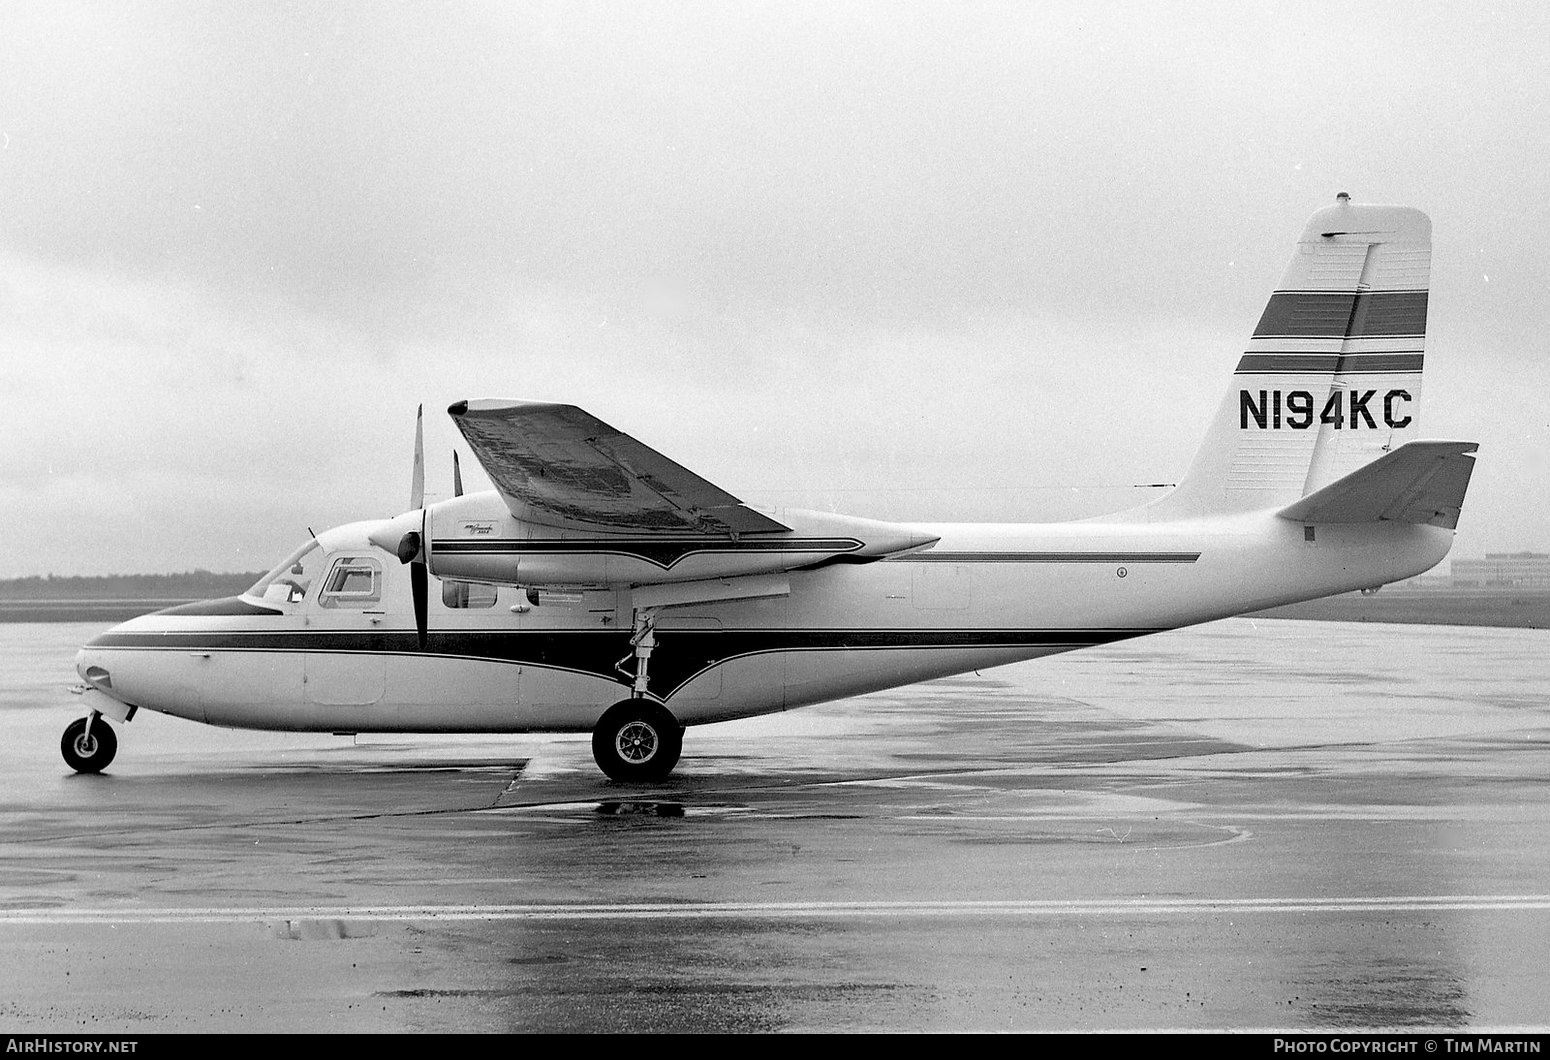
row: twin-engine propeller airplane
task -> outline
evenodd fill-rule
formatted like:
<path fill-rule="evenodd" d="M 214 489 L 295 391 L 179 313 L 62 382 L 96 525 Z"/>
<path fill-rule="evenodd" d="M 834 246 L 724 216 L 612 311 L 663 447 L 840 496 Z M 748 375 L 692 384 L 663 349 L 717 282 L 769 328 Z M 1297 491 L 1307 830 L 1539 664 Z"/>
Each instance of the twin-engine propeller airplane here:
<path fill-rule="evenodd" d="M 1430 221 L 1416 209 L 1352 204 L 1346 195 L 1312 217 L 1234 372 L 1230 388 L 1188 472 L 1174 490 L 1142 507 L 1103 518 L 1045 525 L 902 525 L 801 510 L 759 511 L 573 405 L 500 400 L 458 401 L 448 411 L 496 489 L 423 504 L 423 434 L 417 430 L 410 510 L 391 519 L 345 525 L 309 539 L 241 596 L 171 608 L 121 624 L 91 641 L 76 658 L 88 715 L 66 728 L 62 754 L 77 771 L 101 771 L 113 758 L 117 741 L 105 718 L 127 721 L 142 707 L 220 726 L 328 732 L 591 732 L 596 763 L 616 781 L 660 780 L 677 764 L 686 726 L 771 712 L 1114 641 L 1412 577 L 1447 555 L 1474 462 L 1475 443 L 1415 441 L 1430 258 Z"/>

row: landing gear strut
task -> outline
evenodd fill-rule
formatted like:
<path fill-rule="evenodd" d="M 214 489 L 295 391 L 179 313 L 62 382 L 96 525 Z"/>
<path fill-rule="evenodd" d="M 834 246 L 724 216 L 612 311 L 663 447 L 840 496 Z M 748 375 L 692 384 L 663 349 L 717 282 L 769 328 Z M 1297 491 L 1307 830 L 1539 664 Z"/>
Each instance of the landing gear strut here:
<path fill-rule="evenodd" d="M 646 696 L 648 690 L 650 657 L 656 646 L 656 639 L 654 633 L 657 615 L 654 610 L 645 609 L 635 612 L 633 633 L 630 642 L 632 652 L 621 658 L 615 665 L 615 670 L 625 676 L 631 678 L 632 694 L 638 698 Z M 634 660 L 633 670 L 626 668 L 626 664 Z"/>
<path fill-rule="evenodd" d="M 631 642 L 632 652 L 616 662 L 616 670 L 631 680 L 632 698 L 615 705 L 603 714 L 593 731 L 592 744 L 595 761 L 605 774 L 616 781 L 655 781 L 664 779 L 676 764 L 681 754 L 683 729 L 664 706 L 648 698 L 650 656 L 656 647 L 654 610 L 644 609 L 636 612 Z M 633 660 L 633 669 L 625 668 Z"/>
<path fill-rule="evenodd" d="M 62 755 L 69 766 L 80 773 L 99 773 L 114 759 L 117 748 L 116 736 L 100 713 L 93 711 L 89 716 L 72 722 L 64 732 L 61 743 Z"/>

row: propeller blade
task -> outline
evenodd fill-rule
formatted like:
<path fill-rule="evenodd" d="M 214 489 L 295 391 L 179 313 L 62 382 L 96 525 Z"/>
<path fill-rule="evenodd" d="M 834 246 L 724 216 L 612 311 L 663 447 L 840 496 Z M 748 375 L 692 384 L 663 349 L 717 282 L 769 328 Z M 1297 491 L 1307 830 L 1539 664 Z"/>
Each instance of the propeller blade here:
<path fill-rule="evenodd" d="M 394 550 L 401 563 L 409 566 L 414 611 L 419 646 L 424 650 L 428 641 L 428 559 L 425 547 L 424 529 L 426 515 L 421 509 L 417 514 L 421 522 L 421 530 L 411 530 L 403 534 Z"/>
<path fill-rule="evenodd" d="M 453 468 L 454 496 L 459 497 L 463 495 L 463 486 L 461 477 L 458 453 L 454 449 L 453 456 Z"/>
<path fill-rule="evenodd" d="M 410 510 L 424 508 L 424 458 L 423 435 L 423 403 L 417 412 L 414 456 L 411 489 Z"/>
<path fill-rule="evenodd" d="M 425 562 L 415 562 L 410 564 L 411 584 L 418 642 L 420 649 L 426 648 L 428 641 L 428 572 Z"/>

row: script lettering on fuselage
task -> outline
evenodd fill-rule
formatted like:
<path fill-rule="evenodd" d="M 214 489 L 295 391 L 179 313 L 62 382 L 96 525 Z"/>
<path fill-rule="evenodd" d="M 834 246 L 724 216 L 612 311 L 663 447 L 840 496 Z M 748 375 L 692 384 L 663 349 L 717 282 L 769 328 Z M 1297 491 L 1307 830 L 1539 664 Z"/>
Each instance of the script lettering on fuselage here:
<path fill-rule="evenodd" d="M 1405 389 L 1390 389 L 1379 399 L 1377 390 L 1356 388 L 1349 390 L 1333 390 L 1316 414 L 1317 402 L 1313 393 L 1305 390 L 1240 390 L 1240 429 L 1283 429 L 1304 430 L 1325 423 L 1336 429 L 1379 429 L 1379 419 L 1388 428 L 1399 429 L 1409 426 L 1413 420 L 1406 409 L 1413 396 Z"/>

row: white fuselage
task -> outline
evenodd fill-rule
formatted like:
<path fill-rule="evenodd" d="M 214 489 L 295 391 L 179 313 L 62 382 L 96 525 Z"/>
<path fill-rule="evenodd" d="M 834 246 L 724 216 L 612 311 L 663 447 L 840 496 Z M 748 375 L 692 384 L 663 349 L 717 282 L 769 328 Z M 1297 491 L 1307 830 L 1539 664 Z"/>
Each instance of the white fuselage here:
<path fill-rule="evenodd" d="M 686 725 L 761 714 L 1207 621 L 1260 608 L 1388 583 L 1427 570 L 1445 557 L 1454 533 L 1432 526 L 1379 522 L 1308 527 L 1262 512 L 1169 523 L 1093 521 L 1044 525 L 940 525 L 917 528 L 940 540 L 931 548 L 863 563 L 840 563 L 788 574 L 790 594 L 666 608 L 658 616 L 648 691 Z M 419 647 L 406 567 L 367 543 L 360 528 L 344 527 L 319 537 L 323 556 L 370 553 L 380 559 L 378 597 L 368 607 L 325 607 L 315 594 L 293 605 L 242 597 L 209 605 L 202 614 L 156 613 L 121 624 L 83 647 L 76 662 L 81 675 L 116 701 L 216 725 L 265 729 L 352 732 L 466 732 L 589 731 L 608 706 L 630 697 L 630 638 L 635 605 L 630 588 L 576 592 L 569 601 L 531 605 L 521 587 L 479 587 L 488 606 L 447 606 L 439 579 L 431 578 L 428 644 Z"/>

